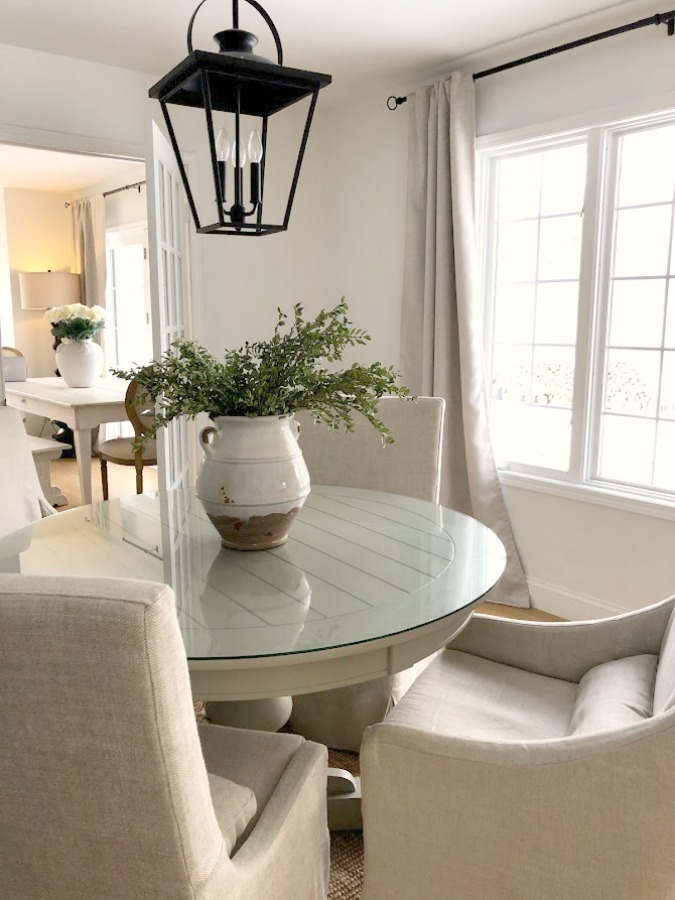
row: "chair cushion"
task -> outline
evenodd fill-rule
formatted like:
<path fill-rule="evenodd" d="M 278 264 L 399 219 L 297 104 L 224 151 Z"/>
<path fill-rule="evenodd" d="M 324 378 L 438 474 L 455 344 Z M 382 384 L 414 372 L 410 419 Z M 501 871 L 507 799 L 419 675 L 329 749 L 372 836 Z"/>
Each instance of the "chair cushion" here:
<path fill-rule="evenodd" d="M 576 701 L 570 723 L 569 735 L 616 730 L 636 723 L 652 715 L 654 689 L 658 657 L 650 653 L 610 661 L 590 669 L 580 680 Z"/>
<path fill-rule="evenodd" d="M 227 851 L 229 855 L 240 837 L 256 814 L 257 806 L 255 795 L 251 789 L 214 774 L 208 773 L 209 786 L 217 821 L 222 833 Z"/>
<path fill-rule="evenodd" d="M 654 692 L 653 714 L 656 715 L 671 708 L 675 702 L 675 609 L 671 616 L 665 632 L 660 651 L 659 661 L 656 676 Z"/>
<path fill-rule="evenodd" d="M 256 809 L 238 839 L 235 851 L 250 833 L 263 812 L 280 779 L 295 753 L 305 740 L 297 735 L 261 732 L 202 723 L 198 729 L 207 770 L 209 774 L 219 776 L 251 790 L 255 797 Z"/>
<path fill-rule="evenodd" d="M 133 462 L 135 458 L 135 453 L 133 447 L 133 438 L 117 438 L 101 443 L 98 448 L 99 457 L 112 461 L 121 460 Z M 142 448 L 142 458 L 145 463 L 156 464 L 157 458 L 156 441 L 153 439 L 146 441 Z"/>
<path fill-rule="evenodd" d="M 431 663 L 389 715 L 386 721 L 462 738 L 486 741 L 526 741 L 564 737 L 567 733 L 576 695 L 577 684 L 532 673 L 456 650 L 446 650 Z"/>

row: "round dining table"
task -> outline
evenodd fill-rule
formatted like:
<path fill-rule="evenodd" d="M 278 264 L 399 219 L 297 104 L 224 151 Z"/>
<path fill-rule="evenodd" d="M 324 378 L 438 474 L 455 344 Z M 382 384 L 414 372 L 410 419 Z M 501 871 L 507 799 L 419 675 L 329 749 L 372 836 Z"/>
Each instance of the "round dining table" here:
<path fill-rule="evenodd" d="M 64 511 L 0 538 L 0 570 L 27 574 L 124 577 L 168 583 L 175 592 L 178 618 L 188 658 L 193 695 L 200 700 L 241 700 L 277 697 L 338 687 L 401 671 L 443 646 L 463 627 L 475 607 L 503 573 L 506 552 L 494 532 L 472 518 L 436 504 L 398 495 L 344 487 L 313 486 L 284 546 L 260 552 L 224 549 L 192 488 L 128 496 Z"/>

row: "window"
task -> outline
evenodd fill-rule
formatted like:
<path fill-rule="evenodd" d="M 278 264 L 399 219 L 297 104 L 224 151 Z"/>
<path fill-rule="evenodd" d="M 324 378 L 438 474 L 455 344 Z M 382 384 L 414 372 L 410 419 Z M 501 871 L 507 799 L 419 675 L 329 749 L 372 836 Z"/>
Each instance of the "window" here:
<path fill-rule="evenodd" d="M 675 498 L 675 113 L 656 119 L 610 124 L 553 138 L 482 151 L 485 177 L 484 278 L 489 341 L 490 420 L 499 467 L 562 481 Z"/>

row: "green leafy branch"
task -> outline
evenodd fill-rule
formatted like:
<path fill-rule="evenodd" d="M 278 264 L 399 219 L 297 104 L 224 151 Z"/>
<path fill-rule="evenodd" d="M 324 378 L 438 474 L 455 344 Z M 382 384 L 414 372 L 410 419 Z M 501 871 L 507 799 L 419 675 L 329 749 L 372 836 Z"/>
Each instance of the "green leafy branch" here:
<path fill-rule="evenodd" d="M 334 429 L 342 427 L 349 431 L 354 430 L 353 413 L 362 413 L 380 433 L 385 443 L 392 441 L 386 425 L 377 418 L 378 399 L 387 394 L 408 398 L 408 389 L 397 384 L 398 372 L 377 362 L 369 366 L 355 364 L 340 371 L 329 371 L 324 364 L 340 362 L 346 348 L 366 344 L 371 338 L 364 330 L 354 327 L 348 318 L 348 308 L 344 298 L 335 308 L 321 311 L 313 320 L 305 320 L 301 304 L 294 305 L 293 320 L 287 329 L 288 317 L 280 308 L 273 337 L 269 340 L 245 344 L 238 349 L 226 351 L 223 363 L 196 342 L 177 339 L 159 361 L 125 370 L 113 369 L 113 374 L 126 380 L 137 379 L 156 400 L 158 409 L 154 427 L 143 439 L 148 440 L 160 428 L 179 416 L 193 417 L 202 412 L 215 419 L 220 416 L 269 416 L 289 414 L 302 409 L 308 409 L 316 420 Z"/>

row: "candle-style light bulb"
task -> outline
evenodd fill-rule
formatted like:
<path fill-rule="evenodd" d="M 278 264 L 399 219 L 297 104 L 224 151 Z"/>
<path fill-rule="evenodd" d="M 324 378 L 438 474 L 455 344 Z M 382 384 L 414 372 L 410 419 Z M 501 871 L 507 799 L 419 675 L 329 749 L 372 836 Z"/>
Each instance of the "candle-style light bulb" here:
<path fill-rule="evenodd" d="M 263 145 L 258 131 L 252 131 L 249 138 L 248 145 L 248 152 L 250 160 L 250 186 L 251 202 L 255 207 L 260 203 L 261 193 L 260 165 L 263 155 Z"/>
<path fill-rule="evenodd" d="M 224 127 L 219 130 L 216 140 L 216 156 L 221 188 L 222 198 L 223 204 L 226 199 L 226 162 L 230 154 L 230 141 L 226 130 Z"/>
<path fill-rule="evenodd" d="M 251 163 L 260 163 L 263 156 L 263 145 L 259 133 L 256 131 L 252 131 L 249 138 L 248 145 L 248 153 Z"/>
<path fill-rule="evenodd" d="M 226 162 L 230 154 L 230 143 L 227 131 L 224 127 L 219 130 L 216 141 L 216 150 L 217 160 L 220 162 Z"/>
<path fill-rule="evenodd" d="M 239 142 L 239 159 L 237 159 L 237 144 L 236 140 L 232 140 L 231 151 L 232 160 L 235 165 L 238 165 L 242 168 L 246 163 L 247 157 L 244 142 L 240 137 Z"/>

